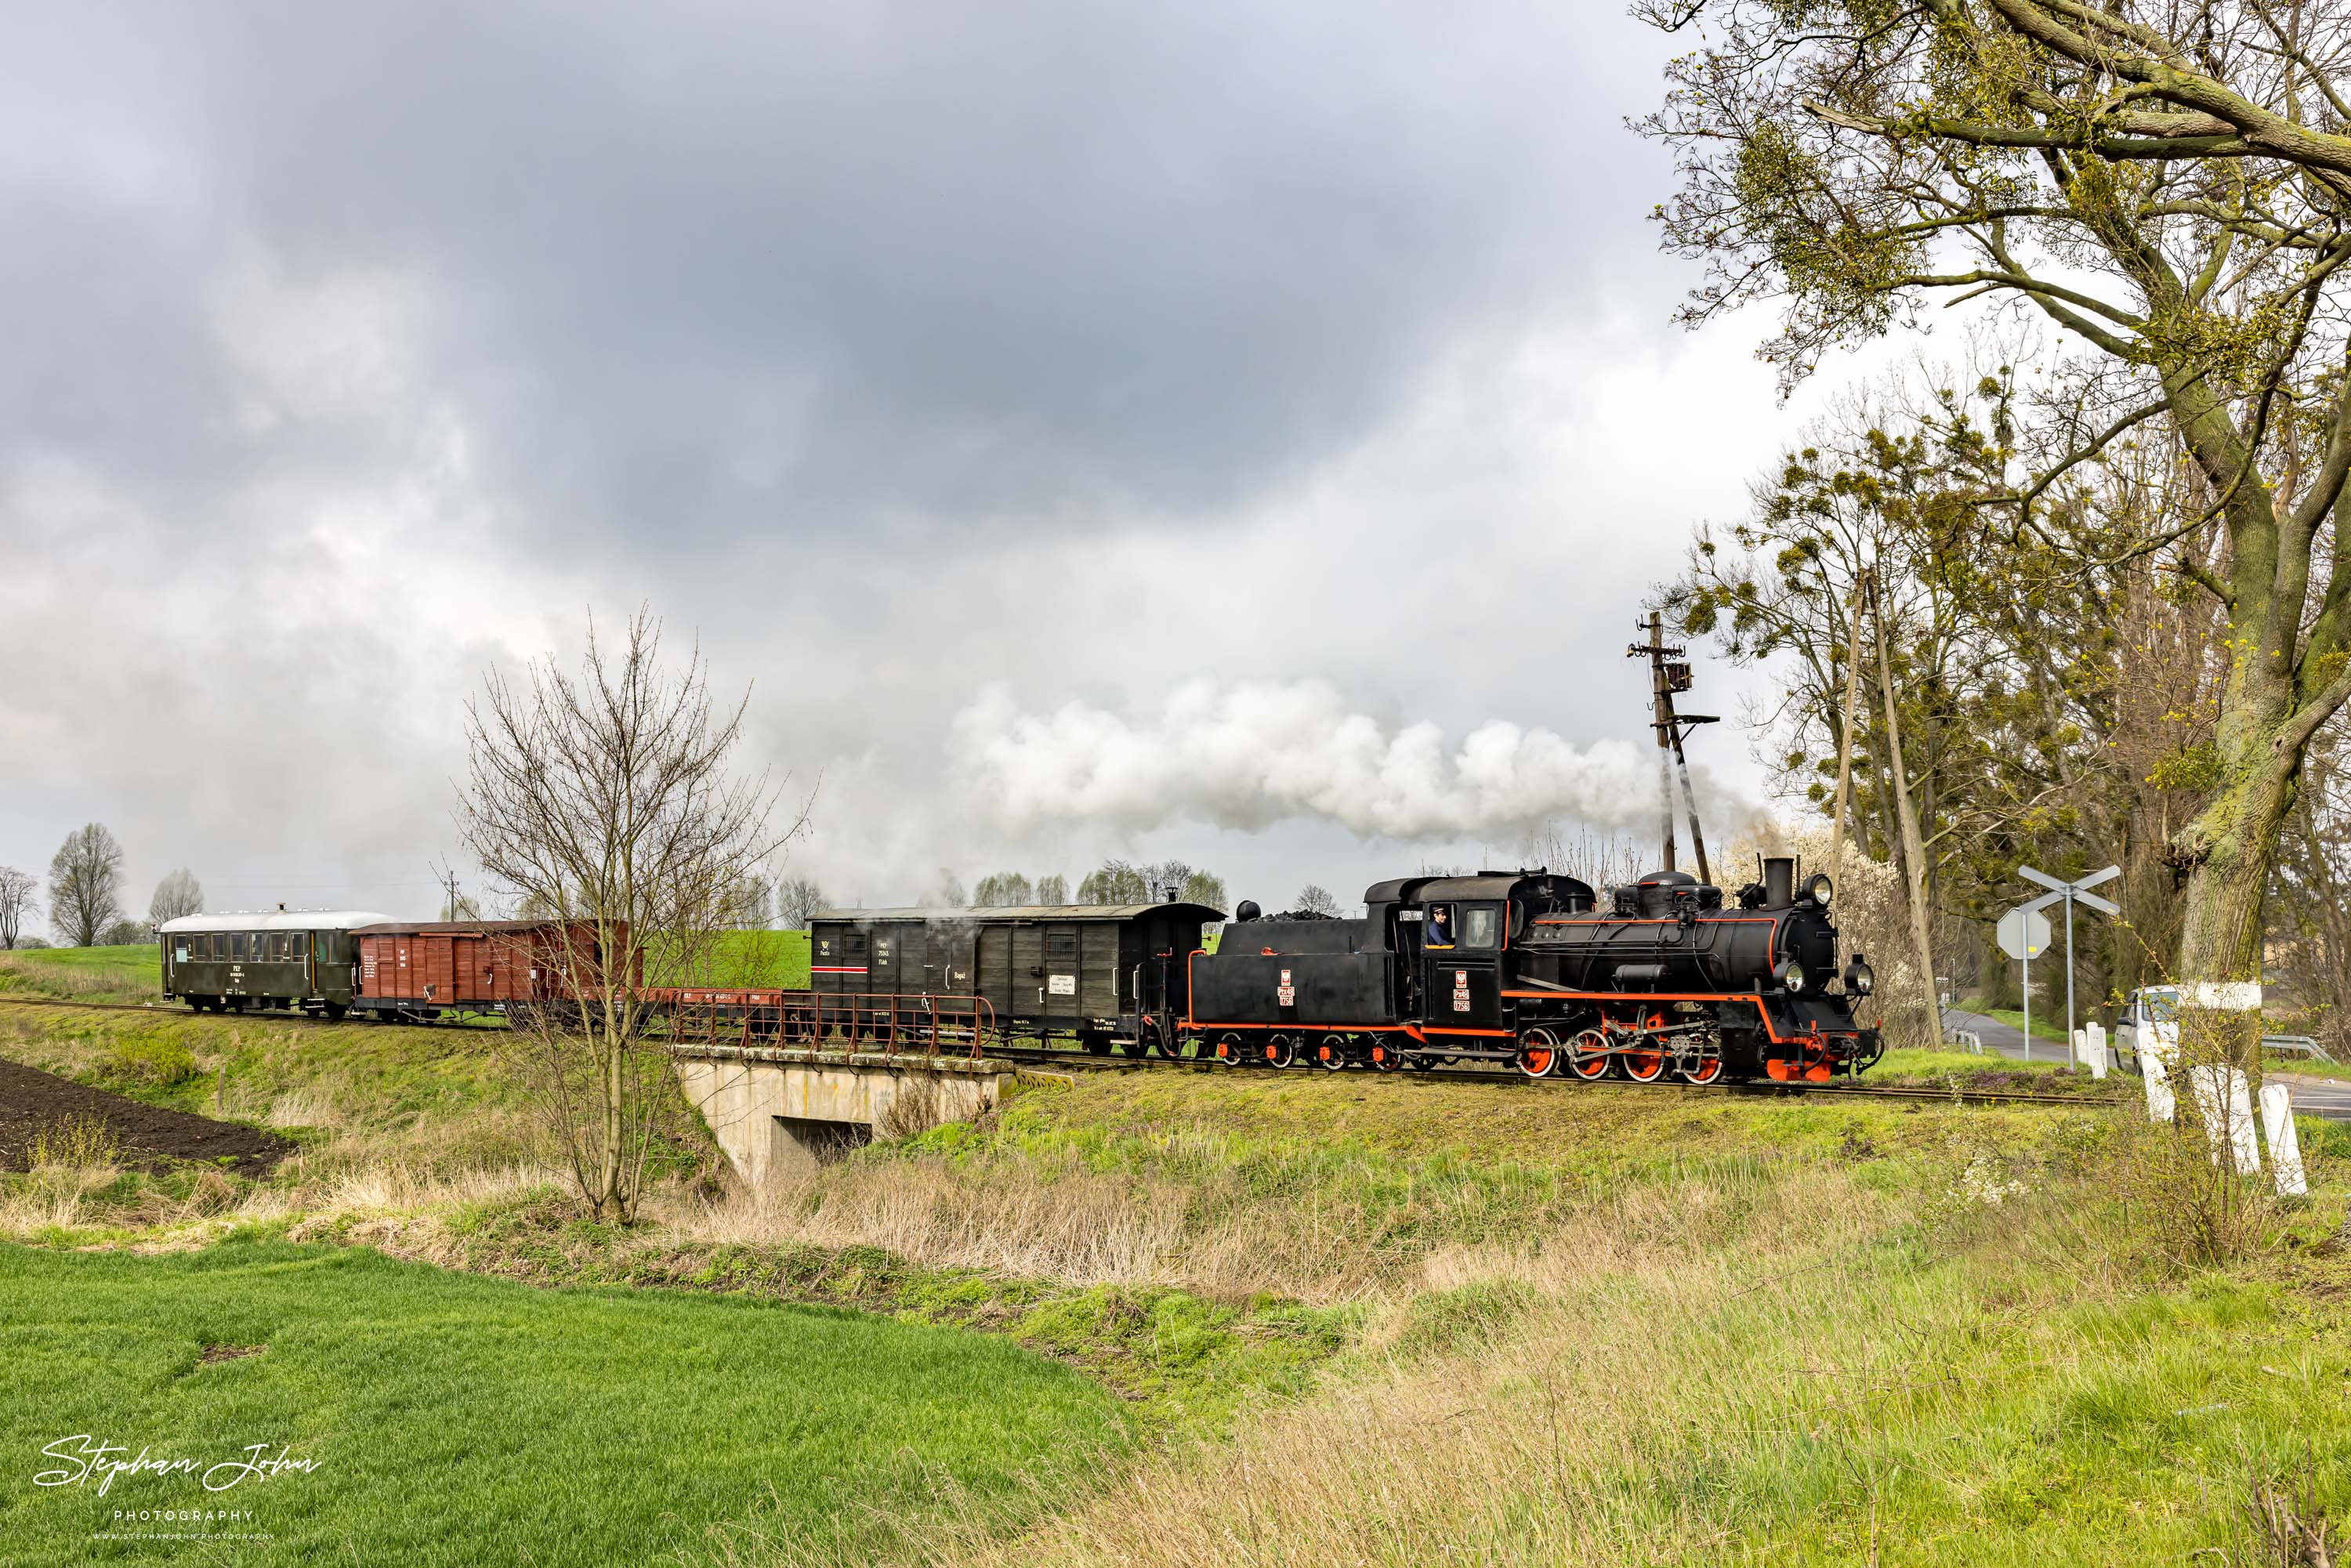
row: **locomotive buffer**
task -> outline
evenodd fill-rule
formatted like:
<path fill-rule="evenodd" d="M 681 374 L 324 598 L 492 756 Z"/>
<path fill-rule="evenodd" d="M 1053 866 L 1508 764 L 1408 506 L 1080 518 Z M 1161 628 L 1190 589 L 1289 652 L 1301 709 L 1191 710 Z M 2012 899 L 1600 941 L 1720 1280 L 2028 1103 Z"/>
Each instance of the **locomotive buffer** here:
<path fill-rule="evenodd" d="M 1678 770 L 1681 792 L 1687 802 L 1691 838 L 1702 883 L 1713 883 L 1687 768 L 1684 743 L 1687 729 L 1719 721 L 1718 716 L 1679 715 L 1675 709 L 1674 695 L 1693 689 L 1694 674 L 1684 646 L 1667 644 L 1663 641 L 1661 613 L 1652 611 L 1646 620 L 1647 642 L 1630 644 L 1627 657 L 1648 657 L 1652 667 L 1653 726 L 1660 753 L 1660 776 L 1663 802 L 1663 869 L 1677 871 L 1675 772 Z"/>

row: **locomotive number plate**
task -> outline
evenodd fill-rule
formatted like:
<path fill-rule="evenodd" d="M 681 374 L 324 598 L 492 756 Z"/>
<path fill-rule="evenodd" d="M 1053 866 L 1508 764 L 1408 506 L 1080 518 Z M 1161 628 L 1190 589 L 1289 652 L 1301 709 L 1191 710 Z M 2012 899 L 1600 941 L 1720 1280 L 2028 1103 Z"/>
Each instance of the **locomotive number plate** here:
<path fill-rule="evenodd" d="M 1468 988 L 1468 971 L 1458 969 L 1455 973 L 1455 984 L 1453 995 L 1453 1009 L 1458 1012 L 1467 1012 L 1470 1010 L 1470 1001 Z"/>
<path fill-rule="evenodd" d="M 1280 971 L 1280 983 L 1277 988 L 1278 1005 L 1283 1008 L 1294 1007 L 1296 995 L 1291 970 L 1285 968 Z"/>

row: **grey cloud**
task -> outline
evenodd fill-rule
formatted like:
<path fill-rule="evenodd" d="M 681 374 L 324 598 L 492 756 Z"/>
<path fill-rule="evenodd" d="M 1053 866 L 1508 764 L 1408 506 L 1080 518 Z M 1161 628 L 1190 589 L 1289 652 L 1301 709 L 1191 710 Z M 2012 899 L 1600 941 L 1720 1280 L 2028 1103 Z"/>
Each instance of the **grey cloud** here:
<path fill-rule="evenodd" d="M 757 676 L 758 757 L 830 780 L 810 857 L 889 898 L 946 856 L 997 852 L 946 799 L 947 726 L 983 682 L 1004 681 L 1029 706 L 1147 706 L 1181 678 L 1332 680 L 1366 714 L 1459 732 L 1497 715 L 1583 742 L 1624 732 L 1605 683 L 1559 677 L 1620 640 L 1616 605 L 1665 567 L 1686 501 L 1663 502 L 1646 556 L 1624 538 L 1625 496 L 1660 484 L 1626 465 L 1687 449 L 1652 385 L 1655 436 L 1565 461 L 1545 445 L 1622 396 L 1624 365 L 1658 357 L 1671 295 L 1641 219 L 1663 175 L 1616 122 L 1652 96 L 1657 40 L 1581 7 L 409 5 L 78 6 L 0 16 L 0 49 L 22 89 L 0 99 L 0 613 L 17 645 L 1 709 L 0 861 L 31 861 L 87 816 L 118 817 L 142 879 L 185 860 L 205 877 L 274 867 L 397 883 L 445 842 L 459 701 L 486 663 L 563 644 L 589 604 L 611 613 L 650 595 L 677 631 L 704 630 L 724 687 Z M 1606 609 L 1562 608 L 1520 646 L 1473 647 L 1435 667 L 1416 648 L 1434 603 L 1472 604 L 1512 580 Z M 1750 461 L 1719 439 L 1671 476 L 1687 486 L 1742 476 Z M 1184 842 L 1195 861 L 1322 852 L 1312 829 L 1241 850 Z M 1072 873 L 1121 839 L 1080 826 L 1047 846 Z M 1524 375 L 1528 345 L 1554 340 L 1580 358 Z M 1629 311 L 1643 323 L 1630 349 L 1593 324 Z"/>
<path fill-rule="evenodd" d="M 120 130 L 200 159 L 194 193 L 298 280 L 357 264 L 412 271 L 435 296 L 429 374 L 479 431 L 486 476 L 553 526 L 820 528 L 829 523 L 1085 519 L 1114 508 L 1211 508 L 1357 434 L 1391 408 L 1433 346 L 1551 296 L 1597 245 L 1592 187 L 1638 212 L 1552 90 L 1589 32 L 1560 8 L 1100 7 L 1055 5 L 192 7 L 168 16 L 191 82 Z M 39 293 L 114 300 L 158 291 L 60 262 Z M 141 341 L 170 340 L 169 323 L 131 323 Z M 119 96 L 100 95 L 87 114 L 126 113 Z"/>

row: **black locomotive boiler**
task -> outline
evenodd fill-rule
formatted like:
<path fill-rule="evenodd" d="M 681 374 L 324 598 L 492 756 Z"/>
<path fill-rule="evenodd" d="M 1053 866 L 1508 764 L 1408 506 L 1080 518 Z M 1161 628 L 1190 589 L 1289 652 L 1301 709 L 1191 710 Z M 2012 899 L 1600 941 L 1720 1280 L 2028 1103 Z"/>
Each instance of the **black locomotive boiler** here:
<path fill-rule="evenodd" d="M 1529 1077 L 1729 1080 L 1823 1081 L 1865 1068 L 1883 1053 L 1879 1031 L 1859 1025 L 1853 1009 L 1874 981 L 1860 952 L 1839 973 L 1829 877 L 1799 878 L 1794 860 L 1777 858 L 1727 907 L 1721 891 L 1678 872 L 1655 873 L 1599 897 L 1585 882 L 1541 871 L 1408 878 L 1373 885 L 1364 918 L 1261 917 L 1245 903 L 1212 953 L 1193 954 L 1178 1048 L 1230 1061 L 1387 1068 L 1480 1059 L 1509 1061 Z"/>

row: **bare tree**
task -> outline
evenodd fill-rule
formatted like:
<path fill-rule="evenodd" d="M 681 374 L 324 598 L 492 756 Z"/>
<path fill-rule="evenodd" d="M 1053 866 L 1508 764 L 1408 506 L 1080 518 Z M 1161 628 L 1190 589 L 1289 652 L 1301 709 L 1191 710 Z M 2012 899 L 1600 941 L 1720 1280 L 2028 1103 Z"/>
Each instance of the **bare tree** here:
<path fill-rule="evenodd" d="M 151 924 L 159 926 L 167 921 L 198 914 L 204 909 L 204 896 L 200 883 L 191 870 L 182 867 L 166 874 L 158 883 L 150 904 L 149 919 Z"/>
<path fill-rule="evenodd" d="M 1096 905 L 1134 904 L 1153 902 L 1146 879 L 1147 868 L 1137 867 L 1122 860 L 1113 859 L 1082 879 L 1078 889 L 1078 901 L 1081 904 Z"/>
<path fill-rule="evenodd" d="M 123 851 L 105 826 L 92 822 L 68 834 L 51 862 L 49 883 L 49 907 L 57 936 L 69 946 L 96 946 L 105 928 L 122 915 L 120 900 Z"/>
<path fill-rule="evenodd" d="M 1298 913 L 1323 916 L 1337 916 L 1340 907 L 1337 900 L 1330 891 L 1318 884 L 1310 883 L 1301 890 L 1295 900 L 1295 907 Z"/>
<path fill-rule="evenodd" d="M 780 834 L 771 828 L 781 783 L 737 777 L 732 767 L 749 693 L 730 710 L 713 708 L 697 645 L 681 669 L 660 663 L 661 624 L 642 609 L 627 623 L 624 650 L 612 659 L 592 626 L 577 675 L 549 659 L 531 664 L 526 687 L 493 671 L 467 708 L 468 775 L 455 809 L 461 835 L 490 879 L 518 904 L 567 916 L 564 937 L 534 944 L 531 961 L 547 967 L 562 1005 L 530 1009 L 509 1037 L 526 1088 L 563 1149 L 580 1197 L 595 1216 L 633 1218 L 654 1124 L 669 1104 L 666 1052 L 646 1040 L 645 984 L 691 984 L 708 976 L 719 933 L 749 875 L 806 826 L 807 803 Z"/>
<path fill-rule="evenodd" d="M 0 866 L 0 949 L 15 949 L 18 945 L 23 924 L 39 909 L 37 879 L 18 868 Z"/>
<path fill-rule="evenodd" d="M 1034 898 L 1037 904 L 1042 906 L 1067 906 L 1070 902 L 1066 875 L 1056 873 L 1040 876 L 1035 885 Z"/>
<path fill-rule="evenodd" d="M 1034 897 L 1030 883 L 1024 874 L 1014 872 L 991 873 L 981 879 L 974 889 L 974 904 L 979 907 L 1017 907 L 1030 904 Z"/>
<path fill-rule="evenodd" d="M 726 910 L 726 924 L 734 929 L 751 930 L 765 929 L 768 925 L 771 902 L 769 885 L 767 878 L 752 872 L 743 878 Z"/>
<path fill-rule="evenodd" d="M 779 881 L 776 892 L 776 913 L 779 926 L 784 929 L 806 930 L 816 914 L 828 906 L 828 898 L 823 889 L 812 877 L 794 876 Z"/>
<path fill-rule="evenodd" d="M 1172 886 L 1176 898 L 1183 902 L 1226 909 L 1230 907 L 1226 885 L 1220 877 L 1202 870 L 1185 868 L 1183 875 L 1162 882 L 1163 888 Z"/>

